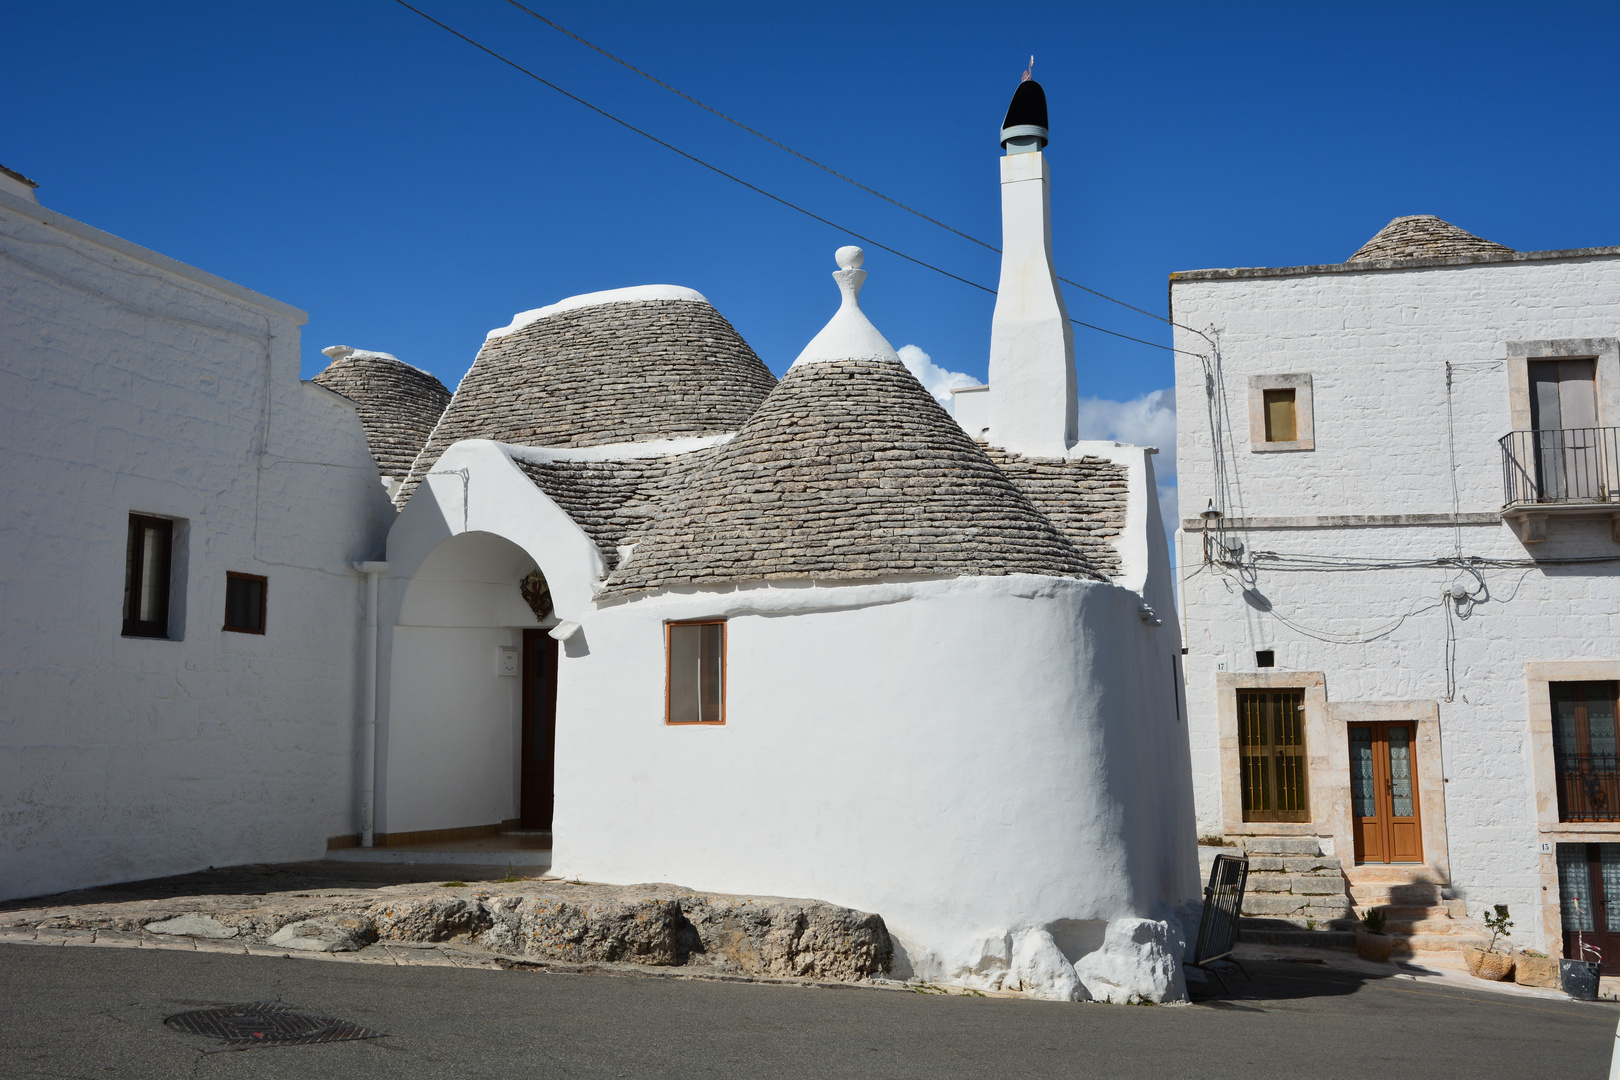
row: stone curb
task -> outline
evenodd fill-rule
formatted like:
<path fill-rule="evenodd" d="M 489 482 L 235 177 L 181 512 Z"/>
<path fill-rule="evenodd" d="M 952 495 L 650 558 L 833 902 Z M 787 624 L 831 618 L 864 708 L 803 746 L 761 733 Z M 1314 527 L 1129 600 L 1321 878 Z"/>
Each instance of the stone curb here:
<path fill-rule="evenodd" d="M 940 986 L 885 980 L 845 982 L 767 977 L 689 969 L 656 968 L 637 964 L 608 962 L 580 964 L 530 959 L 463 947 L 432 944 L 377 943 L 355 952 L 308 952 L 228 940 L 178 938 L 127 931 L 38 929 L 0 928 L 0 944 L 148 949 L 412 967 L 451 967 L 497 971 L 530 971 L 549 974 L 588 974 L 838 989 L 896 990 L 966 996 L 1008 996 L 1022 998 L 1021 994 L 993 995 Z"/>

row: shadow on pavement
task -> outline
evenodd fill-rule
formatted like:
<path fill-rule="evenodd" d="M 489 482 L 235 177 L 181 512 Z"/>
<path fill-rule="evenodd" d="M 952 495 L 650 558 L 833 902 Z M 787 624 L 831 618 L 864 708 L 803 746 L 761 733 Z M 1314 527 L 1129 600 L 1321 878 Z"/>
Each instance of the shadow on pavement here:
<path fill-rule="evenodd" d="M 1328 966 L 1321 960 L 1279 959 L 1244 959 L 1243 964 L 1249 975 L 1248 979 L 1234 966 L 1222 966 L 1221 974 L 1231 993 L 1223 991 L 1220 982 L 1210 976 L 1200 983 L 1195 974 L 1188 972 L 1188 991 L 1192 1004 L 1220 1009 L 1254 1010 L 1259 1002 L 1337 997 L 1354 994 L 1370 983 L 1384 983 L 1401 976 L 1421 979 L 1420 968 L 1405 972 L 1392 965 L 1389 973 L 1376 973 Z"/>
<path fill-rule="evenodd" d="M 0 902 L 0 912 L 56 906 L 74 906 L 142 900 L 159 900 L 182 896 L 268 895 L 326 889 L 363 889 L 455 879 L 471 883 L 492 881 L 504 877 L 508 871 L 496 866 L 463 866 L 353 863 L 315 861 L 283 864 L 255 864 L 206 870 L 182 875 L 101 886 L 64 893 Z M 540 877 L 522 872 L 527 868 L 517 867 L 519 877 Z"/>

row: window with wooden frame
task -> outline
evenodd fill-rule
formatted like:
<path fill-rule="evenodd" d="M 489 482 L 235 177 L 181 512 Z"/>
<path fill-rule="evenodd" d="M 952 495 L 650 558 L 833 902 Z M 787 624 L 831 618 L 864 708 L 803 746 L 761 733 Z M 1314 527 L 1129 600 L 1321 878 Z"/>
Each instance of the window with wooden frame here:
<path fill-rule="evenodd" d="M 267 591 L 267 578 L 263 576 L 229 572 L 226 576 L 226 606 L 223 630 L 232 632 L 263 634 L 265 630 L 265 614 Z"/>
<path fill-rule="evenodd" d="M 1617 699 L 1620 695 L 1620 683 L 1613 681 L 1549 682 L 1559 821 L 1620 821 L 1620 749 L 1617 745 Z"/>
<path fill-rule="evenodd" d="M 726 625 L 723 620 L 666 623 L 666 724 L 725 723 L 725 673 Z"/>
<path fill-rule="evenodd" d="M 1304 689 L 1237 690 L 1242 804 L 1244 822 L 1306 822 L 1310 820 L 1307 793 L 1307 763 L 1304 741 Z"/>
<path fill-rule="evenodd" d="M 165 638 L 169 636 L 170 573 L 174 523 L 168 519 L 132 514 L 129 518 L 126 557 L 126 580 L 124 598 L 122 633 L 126 636 Z"/>

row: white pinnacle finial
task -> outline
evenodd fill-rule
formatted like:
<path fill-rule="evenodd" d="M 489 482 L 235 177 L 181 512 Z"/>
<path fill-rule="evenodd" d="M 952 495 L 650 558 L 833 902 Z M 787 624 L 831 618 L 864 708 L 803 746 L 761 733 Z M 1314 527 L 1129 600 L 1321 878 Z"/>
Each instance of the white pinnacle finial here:
<path fill-rule="evenodd" d="M 1036 59 L 1031 54 L 1028 67 L 1021 77 L 1021 82 L 1033 81 L 1033 65 Z"/>
<path fill-rule="evenodd" d="M 899 362 L 897 354 L 860 309 L 858 295 L 868 273 L 862 269 L 864 254 L 861 248 L 852 245 L 839 248 L 835 253 L 835 260 L 840 268 L 832 274 L 841 292 L 841 306 L 820 333 L 808 344 L 792 366 L 822 362 L 855 359 L 879 359 Z"/>

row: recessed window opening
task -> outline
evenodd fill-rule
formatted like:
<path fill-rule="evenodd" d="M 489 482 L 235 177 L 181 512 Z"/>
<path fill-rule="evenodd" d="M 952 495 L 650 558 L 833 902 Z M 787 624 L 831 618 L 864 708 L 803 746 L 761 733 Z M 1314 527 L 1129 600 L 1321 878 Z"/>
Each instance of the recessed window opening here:
<path fill-rule="evenodd" d="M 226 586 L 226 608 L 223 630 L 232 632 L 264 634 L 267 585 L 267 577 L 228 572 Z"/>
<path fill-rule="evenodd" d="M 666 722 L 670 724 L 723 723 L 725 718 L 725 672 L 726 626 L 724 620 L 673 623 L 667 624 L 667 678 Z"/>
<path fill-rule="evenodd" d="M 122 633 L 126 636 L 168 638 L 170 580 L 173 522 L 167 519 L 130 514 L 126 555 L 126 576 Z"/>
<path fill-rule="evenodd" d="M 1243 816 L 1245 822 L 1305 822 L 1310 820 L 1307 797 L 1303 689 L 1241 690 L 1237 693 L 1240 757 L 1240 780 Z"/>
<path fill-rule="evenodd" d="M 1617 729 L 1617 701 L 1620 697 L 1620 684 L 1614 681 L 1554 682 L 1549 684 L 1559 816 L 1560 821 L 1620 821 L 1620 733 Z"/>
<path fill-rule="evenodd" d="M 1270 668 L 1275 667 L 1275 654 L 1274 650 L 1258 650 L 1255 654 L 1257 667 L 1264 668 Z"/>
<path fill-rule="evenodd" d="M 1262 393 L 1265 422 L 1265 437 L 1267 442 L 1297 442 L 1296 393 L 1294 388 L 1264 389 Z"/>

